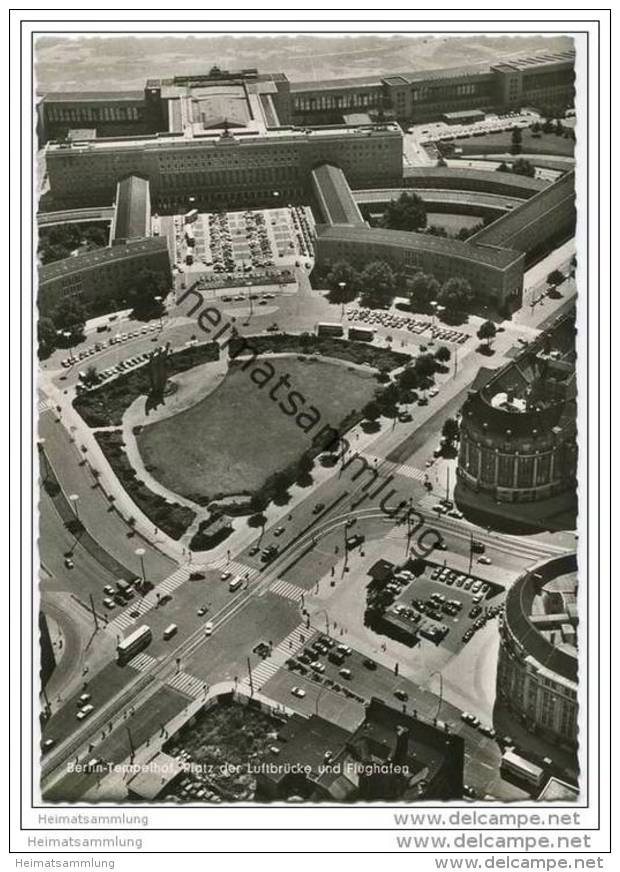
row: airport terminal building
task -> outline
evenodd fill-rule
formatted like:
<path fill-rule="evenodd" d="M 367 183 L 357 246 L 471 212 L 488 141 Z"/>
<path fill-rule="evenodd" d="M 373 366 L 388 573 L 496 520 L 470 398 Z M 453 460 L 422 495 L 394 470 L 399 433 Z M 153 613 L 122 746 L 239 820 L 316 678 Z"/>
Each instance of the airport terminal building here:
<path fill-rule="evenodd" d="M 284 73 L 260 73 L 255 68 L 231 72 L 213 66 L 208 73 L 147 80 L 143 91 L 111 92 L 59 92 L 46 94 L 38 103 L 38 124 L 40 141 L 63 139 L 71 128 L 95 128 L 97 137 L 185 131 L 191 125 L 222 121 L 225 117 L 232 127 L 242 127 L 261 116 L 269 128 L 298 124 L 357 123 L 371 115 L 394 118 L 409 123 L 420 123 L 463 111 L 506 111 L 529 105 L 563 108 L 573 106 L 575 51 L 548 51 L 492 64 L 481 64 L 434 70 L 354 77 L 332 80 L 290 82 Z"/>

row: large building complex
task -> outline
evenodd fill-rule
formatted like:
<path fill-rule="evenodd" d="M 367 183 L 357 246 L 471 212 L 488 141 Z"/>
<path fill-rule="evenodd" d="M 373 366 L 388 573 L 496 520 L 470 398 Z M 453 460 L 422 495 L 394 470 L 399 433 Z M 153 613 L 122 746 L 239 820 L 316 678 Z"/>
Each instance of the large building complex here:
<path fill-rule="evenodd" d="M 501 640 L 497 676 L 497 694 L 500 701 L 514 712 L 529 730 L 539 734 L 551 741 L 572 747 L 577 744 L 577 683 L 578 677 L 577 618 L 577 555 L 570 554 L 546 561 L 525 572 L 508 590 L 504 612 L 500 624 Z"/>
<path fill-rule="evenodd" d="M 575 184 L 574 171 L 570 171 L 551 186 L 535 195 L 516 210 L 498 219 L 469 238 L 473 244 L 506 247 L 523 252 L 530 259 L 548 246 L 551 240 L 566 238 L 574 232 L 576 218 L 575 199 Z"/>
<path fill-rule="evenodd" d="M 170 259 L 166 238 L 160 237 L 151 237 L 84 253 L 43 266 L 39 268 L 38 302 L 40 313 L 46 314 L 65 297 L 72 296 L 84 304 L 89 312 L 104 312 L 109 310 L 109 305 L 113 300 L 118 308 L 139 275 L 144 271 L 159 274 L 169 287 L 171 282 Z"/>
<path fill-rule="evenodd" d="M 478 298 L 488 300 L 502 309 L 518 308 L 521 303 L 524 258 L 521 252 L 508 249 L 474 244 L 427 234 L 367 227 L 335 225 L 331 226 L 321 225 L 317 227 L 316 254 L 319 261 L 328 265 L 343 260 L 359 266 L 381 259 L 411 276 L 418 272 L 431 273 L 442 283 L 455 275 L 468 279 Z"/>
<path fill-rule="evenodd" d="M 319 261 L 329 265 L 341 260 L 360 265 L 372 260 L 384 260 L 410 275 L 420 271 L 433 274 L 442 282 L 456 274 L 468 280 L 478 299 L 483 300 L 506 312 L 519 308 L 522 302 L 523 269 L 526 262 L 556 239 L 569 235 L 574 226 L 575 216 L 574 172 L 569 172 L 554 184 L 547 187 L 464 242 L 425 234 L 358 226 L 358 222 L 344 223 L 344 217 L 350 210 L 348 204 L 350 195 L 342 178 L 338 176 L 338 185 L 333 184 L 333 177 L 326 177 L 322 188 L 328 192 L 333 204 L 328 213 L 341 215 L 339 222 L 323 217 L 328 223 L 317 226 L 316 254 Z M 443 170 L 444 179 L 450 171 Z"/>
<path fill-rule="evenodd" d="M 307 121 L 331 113 L 336 115 L 351 112 L 390 112 L 400 120 L 416 123 L 437 119 L 448 113 L 474 109 L 491 110 L 513 109 L 525 105 L 538 105 L 558 107 L 571 106 L 574 98 L 574 51 L 542 53 L 496 64 L 394 74 L 383 77 L 363 77 L 321 82 L 291 82 L 291 93 L 293 117 L 301 116 Z"/>
<path fill-rule="evenodd" d="M 543 334 L 514 360 L 496 372 L 482 370 L 462 409 L 459 458 L 457 475 L 461 486 L 474 494 L 486 494 L 493 501 L 512 503 L 542 501 L 564 493 L 571 500 L 575 493 L 577 456 L 575 354 L 575 320 L 572 312 Z"/>
<path fill-rule="evenodd" d="M 275 131 L 256 132 L 221 130 L 192 137 L 179 133 L 68 143 L 47 144 L 46 159 L 50 188 L 56 205 L 66 207 L 106 204 L 113 201 L 118 179 L 127 174 L 137 174 L 149 178 L 152 203 L 161 210 L 185 210 L 194 203 L 206 210 L 215 210 L 224 206 L 241 207 L 293 200 L 297 202 L 310 196 L 310 173 L 316 165 L 327 162 L 336 164 L 345 172 L 350 184 L 359 187 L 398 184 L 402 177 L 402 133 L 396 123 L 358 128 L 336 127 L 307 130 L 280 128 Z"/>

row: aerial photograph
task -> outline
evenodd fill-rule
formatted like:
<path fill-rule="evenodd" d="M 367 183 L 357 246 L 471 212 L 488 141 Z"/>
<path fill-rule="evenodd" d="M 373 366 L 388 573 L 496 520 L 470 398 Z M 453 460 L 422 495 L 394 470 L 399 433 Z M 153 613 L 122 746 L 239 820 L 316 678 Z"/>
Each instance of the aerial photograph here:
<path fill-rule="evenodd" d="M 580 655 L 578 543 L 578 427 L 576 142 L 587 124 L 576 112 L 577 48 L 563 33 L 339 34 L 80 33 L 40 35 L 34 42 L 32 157 L 34 195 L 35 475 L 35 749 L 39 797 L 44 804 L 141 804 L 576 803 L 583 799 L 580 758 Z"/>

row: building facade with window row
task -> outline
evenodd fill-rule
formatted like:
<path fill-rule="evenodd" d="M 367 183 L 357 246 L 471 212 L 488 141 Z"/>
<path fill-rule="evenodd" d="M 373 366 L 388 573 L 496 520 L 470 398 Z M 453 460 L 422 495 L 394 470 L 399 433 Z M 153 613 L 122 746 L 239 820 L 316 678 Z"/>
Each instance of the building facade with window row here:
<path fill-rule="evenodd" d="M 500 618 L 500 644 L 497 674 L 497 699 L 513 713 L 528 730 L 549 741 L 572 749 L 577 745 L 578 731 L 577 563 L 576 554 L 567 554 L 541 562 L 523 573 L 508 590 L 503 613 Z"/>

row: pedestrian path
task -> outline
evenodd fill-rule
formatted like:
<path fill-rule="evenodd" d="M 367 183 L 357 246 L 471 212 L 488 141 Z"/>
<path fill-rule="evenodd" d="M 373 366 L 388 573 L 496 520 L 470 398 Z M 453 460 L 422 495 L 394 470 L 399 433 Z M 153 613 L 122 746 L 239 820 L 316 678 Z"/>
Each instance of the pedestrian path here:
<path fill-rule="evenodd" d="M 123 632 L 142 616 L 155 607 L 162 596 L 170 594 L 187 581 L 191 572 L 204 570 L 205 566 L 194 566 L 187 564 L 177 568 L 173 573 L 143 597 L 131 602 L 129 606 L 123 612 L 108 623 L 107 628 L 113 632 Z M 137 617 L 132 617 L 132 613 L 138 613 Z"/>
<path fill-rule="evenodd" d="M 156 667 L 158 663 L 157 659 L 144 652 L 140 652 L 129 661 L 130 666 L 140 671 L 147 672 Z"/>
<path fill-rule="evenodd" d="M 394 462 L 365 451 L 360 455 L 369 462 L 372 468 L 377 470 L 380 474 L 387 472 L 391 474 L 400 474 L 418 481 L 423 482 L 428 476 L 426 471 L 406 464 Z"/>
<path fill-rule="evenodd" d="M 179 671 L 171 678 L 167 681 L 167 685 L 179 691 L 192 698 L 196 699 L 206 694 L 208 686 L 205 682 L 190 674 L 183 671 Z"/>
<path fill-rule="evenodd" d="M 300 623 L 273 649 L 271 655 L 265 659 L 252 670 L 252 683 L 254 690 L 258 690 L 284 666 L 287 660 L 295 655 L 316 631 L 307 629 L 305 623 Z M 250 679 L 247 675 L 241 683 L 246 687 L 250 686 Z"/>
<path fill-rule="evenodd" d="M 307 594 L 307 591 L 282 579 L 278 579 L 270 586 L 269 591 L 272 593 L 292 600 L 298 602 Z"/>
<path fill-rule="evenodd" d="M 53 403 L 51 399 L 47 398 L 39 401 L 37 405 L 37 409 L 39 414 L 41 414 L 46 411 L 53 409 Z"/>
<path fill-rule="evenodd" d="M 250 581 L 260 573 L 260 569 L 252 568 L 237 560 L 229 560 L 224 556 L 214 562 L 208 565 L 208 569 L 219 571 L 226 571 Z"/>

